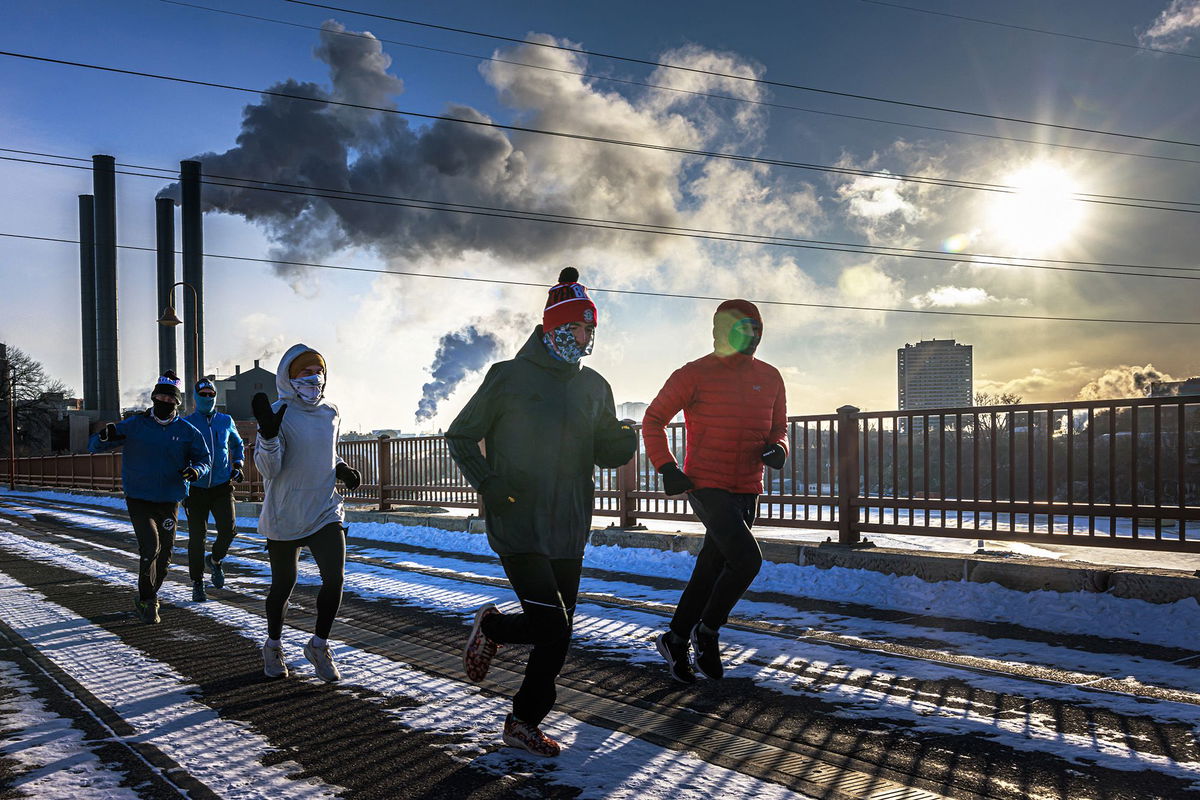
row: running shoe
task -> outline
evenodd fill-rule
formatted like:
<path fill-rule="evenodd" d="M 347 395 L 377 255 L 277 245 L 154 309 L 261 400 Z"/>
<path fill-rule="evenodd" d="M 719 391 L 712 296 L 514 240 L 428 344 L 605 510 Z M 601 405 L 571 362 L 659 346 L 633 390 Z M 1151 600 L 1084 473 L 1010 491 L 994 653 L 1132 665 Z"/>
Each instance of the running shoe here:
<path fill-rule="evenodd" d="M 558 742 L 541 731 L 537 726 L 521 721 L 510 713 L 506 716 L 502 736 L 504 743 L 510 746 L 520 748 L 540 757 L 557 757 L 561 751 L 561 747 Z"/>
<path fill-rule="evenodd" d="M 284 658 L 281 645 L 270 645 L 265 642 L 262 646 L 263 668 L 264 675 L 270 678 L 289 678 L 289 670 Z"/>
<path fill-rule="evenodd" d="M 225 577 L 221 561 L 213 561 L 211 554 L 205 556 L 205 565 L 209 568 L 211 576 L 211 581 L 214 588 L 222 588 L 225 582 Z"/>
<path fill-rule="evenodd" d="M 695 683 L 697 679 L 688 658 L 688 640 L 678 644 L 673 644 L 670 632 L 665 632 L 656 637 L 655 641 L 658 652 L 667 661 L 671 677 L 678 682 L 686 684 Z"/>
<path fill-rule="evenodd" d="M 141 600 L 139 596 L 135 593 L 134 600 L 134 605 L 135 613 L 142 622 L 149 624 L 155 624 L 161 621 L 158 611 L 158 602 L 156 597 L 146 601 Z"/>
<path fill-rule="evenodd" d="M 698 672 L 705 677 L 714 680 L 722 679 L 724 672 L 723 665 L 721 661 L 719 641 L 716 633 L 706 633 L 701 630 L 701 625 L 697 624 L 692 630 L 690 639 L 693 655 L 693 665 Z"/>
<path fill-rule="evenodd" d="M 205 590 L 203 580 L 193 581 L 192 594 L 192 600 L 195 602 L 204 602 L 208 599 Z"/>
<path fill-rule="evenodd" d="M 317 677 L 326 682 L 335 682 L 340 680 L 341 675 L 334 661 L 328 644 L 321 646 L 314 645 L 311 640 L 305 644 L 303 651 L 304 656 L 314 667 Z"/>
<path fill-rule="evenodd" d="M 482 630 L 482 622 L 486 617 L 501 614 L 494 603 L 485 604 L 477 611 L 472 628 L 464 648 L 463 658 L 464 670 L 469 680 L 478 683 L 486 677 L 498 646 L 496 642 L 487 637 Z"/>

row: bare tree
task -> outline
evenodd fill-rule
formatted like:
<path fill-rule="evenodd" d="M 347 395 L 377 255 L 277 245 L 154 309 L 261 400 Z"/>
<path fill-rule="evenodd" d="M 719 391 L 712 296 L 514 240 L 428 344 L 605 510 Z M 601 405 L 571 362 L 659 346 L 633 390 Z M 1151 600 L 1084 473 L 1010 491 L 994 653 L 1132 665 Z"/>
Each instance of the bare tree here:
<path fill-rule="evenodd" d="M 18 452 L 27 451 L 36 440 L 49 436 L 49 428 L 52 420 L 53 404 L 47 400 L 47 395 L 59 393 L 65 397 L 73 393 L 70 387 L 62 381 L 49 376 L 42 364 L 20 348 L 7 346 L 7 360 L 14 402 Z M 2 450 L 7 453 L 7 436 L 3 436 Z M 7 412 L 7 396 L 0 399 Z"/>

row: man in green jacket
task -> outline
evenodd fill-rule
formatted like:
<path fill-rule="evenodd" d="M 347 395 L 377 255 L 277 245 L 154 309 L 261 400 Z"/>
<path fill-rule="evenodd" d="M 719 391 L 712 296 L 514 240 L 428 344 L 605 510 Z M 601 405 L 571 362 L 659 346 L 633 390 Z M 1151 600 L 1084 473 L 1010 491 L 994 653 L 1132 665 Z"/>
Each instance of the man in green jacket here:
<path fill-rule="evenodd" d="M 504 615 L 490 602 L 478 610 L 464 652 L 464 667 L 470 681 L 484 680 L 498 644 L 532 644 L 523 682 L 503 727 L 504 742 L 542 756 L 557 756 L 561 745 L 538 728 L 556 700 L 555 680 L 565 661 L 593 507 L 595 467 L 616 467 L 627 463 L 637 450 L 637 436 L 631 421 L 617 421 L 611 387 L 598 373 L 578 363 L 592 351 L 597 312 L 573 268 L 565 268 L 550 291 L 542 321 L 513 360 L 493 364 L 479 389 L 445 432 L 451 454 L 467 479 L 484 497 L 489 544 L 498 555 L 523 612 Z M 485 458 L 477 443 L 485 441 Z"/>

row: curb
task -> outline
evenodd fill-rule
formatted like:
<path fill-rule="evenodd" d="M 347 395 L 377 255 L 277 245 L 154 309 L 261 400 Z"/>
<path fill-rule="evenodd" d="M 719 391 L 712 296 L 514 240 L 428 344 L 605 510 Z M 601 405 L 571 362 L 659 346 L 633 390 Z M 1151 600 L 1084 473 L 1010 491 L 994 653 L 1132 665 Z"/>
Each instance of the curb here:
<path fill-rule="evenodd" d="M 1023 556 L 1017 558 L 982 554 L 949 554 L 876 547 L 852 548 L 828 542 L 816 544 L 761 537 L 757 538 L 765 561 L 826 569 L 835 567 L 866 570 L 901 577 L 915 577 L 928 582 L 959 581 L 994 584 L 1024 593 L 1038 591 L 1108 593 L 1116 597 L 1164 605 L 1191 598 L 1200 606 L 1200 572 L 1101 565 Z M 635 547 L 697 554 L 703 544 L 703 533 L 674 533 L 606 527 L 593 528 L 588 542 L 595 546 Z M 484 519 L 406 511 L 346 511 L 347 522 L 372 522 L 431 527 L 443 530 L 485 534 Z M 236 502 L 237 516 L 259 516 L 262 503 Z M 122 496 L 113 492 L 75 490 L 71 493 L 98 496 Z M 20 487 L 29 491 L 46 490 L 42 487 Z"/>

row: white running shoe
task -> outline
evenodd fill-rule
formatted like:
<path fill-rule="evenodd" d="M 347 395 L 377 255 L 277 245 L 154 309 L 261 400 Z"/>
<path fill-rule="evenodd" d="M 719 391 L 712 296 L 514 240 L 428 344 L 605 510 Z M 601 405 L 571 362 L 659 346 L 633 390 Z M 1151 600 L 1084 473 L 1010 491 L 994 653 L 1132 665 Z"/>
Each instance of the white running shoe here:
<path fill-rule="evenodd" d="M 273 646 L 264 642 L 262 646 L 263 668 L 264 675 L 270 678 L 289 678 L 289 670 L 285 661 L 281 644 Z"/>
<path fill-rule="evenodd" d="M 328 644 L 318 647 L 310 641 L 303 647 L 303 653 L 305 657 L 314 667 L 317 677 L 326 682 L 336 682 L 342 677 L 334 661 Z"/>

